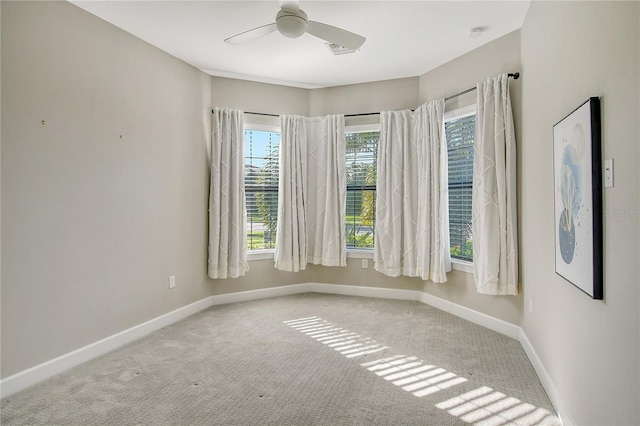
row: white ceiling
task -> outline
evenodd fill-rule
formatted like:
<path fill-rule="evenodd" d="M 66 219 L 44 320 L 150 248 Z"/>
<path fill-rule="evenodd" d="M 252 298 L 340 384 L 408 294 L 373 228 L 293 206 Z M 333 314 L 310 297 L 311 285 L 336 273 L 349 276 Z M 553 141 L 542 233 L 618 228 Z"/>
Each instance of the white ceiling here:
<path fill-rule="evenodd" d="M 320 39 L 307 34 L 295 39 L 289 39 L 276 32 L 259 39 L 237 46 L 226 44 L 223 39 L 252 28 L 274 22 L 279 6 L 278 1 L 112 1 L 71 1 L 76 5 L 211 75 L 309 88 L 316 88 L 415 76 L 420 75 L 450 60 L 521 27 L 529 5 L 529 0 L 487 1 L 301 1 L 300 6 L 312 20 L 340 27 L 367 37 L 359 52 L 335 57 Z M 483 27 L 487 30 L 478 38 L 469 38 L 469 31 L 475 27 Z"/>

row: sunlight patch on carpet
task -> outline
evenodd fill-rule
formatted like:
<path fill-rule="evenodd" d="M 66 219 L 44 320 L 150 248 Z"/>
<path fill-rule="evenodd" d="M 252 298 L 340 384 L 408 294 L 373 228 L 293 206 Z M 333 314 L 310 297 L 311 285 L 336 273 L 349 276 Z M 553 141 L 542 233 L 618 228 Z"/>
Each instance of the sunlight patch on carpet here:
<path fill-rule="evenodd" d="M 484 386 L 437 404 L 435 406 L 468 423 L 476 425 L 493 426 L 512 424 L 525 426 L 542 425 L 559 425 L 560 423 L 557 417 L 549 411 L 521 401 L 517 399 L 496 391 L 488 387 Z"/>
<path fill-rule="evenodd" d="M 551 412 L 496 391 L 486 386 L 481 387 L 434 405 L 467 423 L 479 426 L 502 426 L 507 425 L 530 426 L 538 425 L 542 426 L 561 425 L 559 419 Z M 424 362 L 416 357 L 398 354 L 359 364 L 371 372 L 419 398 L 434 394 L 442 390 L 467 382 L 468 380 L 444 369 Z M 318 317 L 312 317 L 283 321 L 286 325 L 337 351 L 349 359 L 378 352 L 390 348 L 369 338 L 335 325 Z"/>
<path fill-rule="evenodd" d="M 414 356 L 395 355 L 374 361 L 360 364 L 370 371 L 417 397 L 423 397 L 462 383 L 468 380 L 443 369 L 428 365 Z M 307 317 L 293 320 L 284 321 L 285 324 L 332 348 L 348 358 L 354 358 L 375 353 L 390 348 L 371 339 L 332 324 L 318 317 Z"/>
<path fill-rule="evenodd" d="M 354 358 L 378 352 L 388 348 L 369 338 L 363 337 L 358 334 L 336 326 L 318 317 L 308 317 L 299 319 L 284 321 L 285 324 L 330 347 L 348 358 Z"/>

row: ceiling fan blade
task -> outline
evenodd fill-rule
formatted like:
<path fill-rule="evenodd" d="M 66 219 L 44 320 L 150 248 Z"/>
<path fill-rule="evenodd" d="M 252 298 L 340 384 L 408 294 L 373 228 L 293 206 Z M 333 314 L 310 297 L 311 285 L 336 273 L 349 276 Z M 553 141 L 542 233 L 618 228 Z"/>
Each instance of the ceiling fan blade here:
<path fill-rule="evenodd" d="M 292 11 L 296 11 L 299 10 L 299 0 L 280 0 L 279 3 L 282 10 Z"/>
<path fill-rule="evenodd" d="M 314 21 L 308 21 L 307 29 L 307 33 L 311 34 L 326 41 L 351 49 L 355 50 L 362 46 L 366 39 L 366 38 L 359 35 L 340 28 Z"/>
<path fill-rule="evenodd" d="M 237 45 L 243 43 L 259 38 L 277 30 L 276 23 L 273 23 L 255 28 L 238 34 L 228 38 L 223 41 L 233 45 Z"/>

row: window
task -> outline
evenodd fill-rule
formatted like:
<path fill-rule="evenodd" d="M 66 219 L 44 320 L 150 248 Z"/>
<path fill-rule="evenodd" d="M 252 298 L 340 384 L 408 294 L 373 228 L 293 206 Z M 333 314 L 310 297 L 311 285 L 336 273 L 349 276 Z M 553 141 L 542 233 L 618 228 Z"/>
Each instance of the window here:
<path fill-rule="evenodd" d="M 346 204 L 346 232 L 347 248 L 354 249 L 373 249 L 374 245 L 375 212 L 377 153 L 379 131 L 358 131 L 346 132 L 346 179 L 347 183 Z"/>
<path fill-rule="evenodd" d="M 275 248 L 275 242 L 277 219 L 278 197 L 278 178 L 280 133 L 276 131 L 245 129 L 244 135 L 245 147 L 245 192 L 247 215 L 247 246 L 248 250 L 271 249 Z"/>
<path fill-rule="evenodd" d="M 448 154 L 448 186 L 449 210 L 450 253 L 452 258 L 467 261 L 473 261 L 472 218 L 473 157 L 474 153 L 475 114 L 475 105 L 469 113 L 469 109 L 453 111 L 445 116 L 445 132 Z"/>

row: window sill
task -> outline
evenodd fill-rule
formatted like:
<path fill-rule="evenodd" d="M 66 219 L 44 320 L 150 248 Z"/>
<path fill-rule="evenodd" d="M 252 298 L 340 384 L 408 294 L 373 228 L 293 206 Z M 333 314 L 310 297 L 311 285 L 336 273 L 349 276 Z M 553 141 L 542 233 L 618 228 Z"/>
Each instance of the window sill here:
<path fill-rule="evenodd" d="M 454 270 L 468 273 L 473 274 L 473 263 L 471 262 L 456 259 L 452 259 L 451 264 L 452 270 Z"/>
<path fill-rule="evenodd" d="M 249 261 L 262 260 L 272 260 L 274 259 L 275 251 L 274 249 L 264 249 L 262 250 L 254 250 L 248 251 L 247 256 L 247 260 Z"/>
<path fill-rule="evenodd" d="M 373 250 L 361 249 L 347 249 L 347 258 L 366 259 L 373 259 Z"/>
<path fill-rule="evenodd" d="M 263 250 L 254 250 L 248 251 L 247 256 L 247 261 L 266 260 L 274 260 L 275 250 L 273 249 L 265 249 Z M 368 259 L 373 259 L 373 250 L 347 249 L 347 258 Z"/>
<path fill-rule="evenodd" d="M 247 261 L 266 260 L 274 260 L 275 249 L 265 249 L 263 250 L 253 250 L 248 252 L 247 257 Z M 373 250 L 351 249 L 347 249 L 347 258 L 360 259 L 373 259 Z M 473 274 L 473 264 L 474 263 L 460 260 L 452 260 L 451 262 L 452 270 Z"/>

